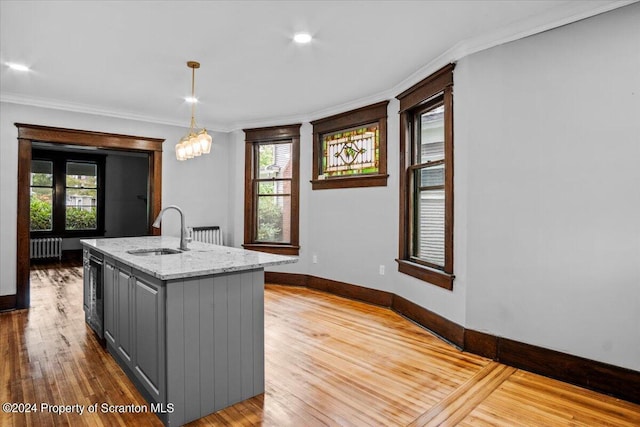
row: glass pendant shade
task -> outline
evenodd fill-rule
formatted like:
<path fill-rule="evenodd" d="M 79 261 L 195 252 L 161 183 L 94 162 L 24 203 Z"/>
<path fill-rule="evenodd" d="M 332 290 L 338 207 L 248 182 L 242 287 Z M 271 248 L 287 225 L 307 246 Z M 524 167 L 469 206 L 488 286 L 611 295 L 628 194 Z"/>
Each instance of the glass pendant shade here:
<path fill-rule="evenodd" d="M 212 142 L 212 137 L 207 133 L 206 129 L 204 129 L 199 132 L 198 137 L 198 141 L 201 147 L 201 149 L 202 153 L 206 154 L 210 153 Z"/>
<path fill-rule="evenodd" d="M 193 149 L 187 138 L 188 137 L 186 137 L 181 140 L 184 142 L 180 143 L 184 146 L 185 151 L 185 155 L 187 159 L 190 159 L 194 157 L 193 150 Z"/>
<path fill-rule="evenodd" d="M 179 141 L 175 148 L 177 161 L 181 161 L 199 156 L 202 154 L 206 154 L 210 153 L 212 142 L 212 138 L 203 127 L 197 134 L 194 129 L 197 127 L 195 120 L 195 103 L 192 104 L 191 121 L 189 133 Z M 187 66 L 192 69 L 192 94 L 191 98 L 195 100 L 195 69 L 200 67 L 200 63 L 193 61 L 187 62 Z"/>
<path fill-rule="evenodd" d="M 194 156 L 200 156 L 202 153 L 201 146 L 199 142 L 198 138 L 195 134 L 191 134 L 189 139 L 189 143 L 192 148 Z"/>
<path fill-rule="evenodd" d="M 176 153 L 176 157 L 178 161 L 182 161 L 186 160 L 186 154 L 184 146 L 180 143 L 178 143 L 175 147 Z"/>

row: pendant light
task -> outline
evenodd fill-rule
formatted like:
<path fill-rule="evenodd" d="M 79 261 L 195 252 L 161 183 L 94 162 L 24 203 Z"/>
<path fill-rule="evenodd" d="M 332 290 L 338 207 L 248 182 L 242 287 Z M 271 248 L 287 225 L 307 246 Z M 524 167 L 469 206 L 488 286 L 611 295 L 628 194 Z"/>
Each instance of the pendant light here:
<path fill-rule="evenodd" d="M 190 128 L 188 134 L 183 137 L 175 147 L 176 156 L 177 160 L 181 161 L 209 153 L 212 145 L 212 138 L 204 128 L 196 133 L 195 108 L 196 101 L 195 94 L 195 69 L 199 68 L 200 64 L 195 61 L 187 61 L 187 66 L 192 69 L 192 90 L 190 102 L 192 103 Z"/>

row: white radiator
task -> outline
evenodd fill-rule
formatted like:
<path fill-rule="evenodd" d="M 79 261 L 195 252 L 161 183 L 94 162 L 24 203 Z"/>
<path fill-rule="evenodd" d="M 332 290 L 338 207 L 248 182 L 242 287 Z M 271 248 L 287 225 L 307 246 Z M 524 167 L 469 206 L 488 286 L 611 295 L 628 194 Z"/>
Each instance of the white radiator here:
<path fill-rule="evenodd" d="M 46 238 L 30 239 L 30 258 L 33 259 L 56 258 L 61 259 L 62 253 L 62 238 L 56 237 L 52 238 Z"/>
<path fill-rule="evenodd" d="M 190 233 L 193 240 L 196 241 L 213 244 L 219 245 L 223 245 L 223 236 L 219 226 L 203 226 L 201 227 L 194 227 L 190 229 Z"/>

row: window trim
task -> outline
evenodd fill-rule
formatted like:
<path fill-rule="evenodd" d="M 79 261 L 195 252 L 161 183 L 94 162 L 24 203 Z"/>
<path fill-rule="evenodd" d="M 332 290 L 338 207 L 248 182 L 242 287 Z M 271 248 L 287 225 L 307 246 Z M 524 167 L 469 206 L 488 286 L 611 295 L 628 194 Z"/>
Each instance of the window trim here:
<path fill-rule="evenodd" d="M 105 232 L 105 155 L 95 154 L 90 154 L 33 148 L 32 153 L 32 160 L 40 160 L 51 161 L 53 165 L 53 179 L 52 230 L 29 231 L 31 238 L 53 236 L 65 238 L 92 237 L 104 236 Z M 65 217 L 66 211 L 66 167 L 68 162 L 89 163 L 95 163 L 97 167 L 97 205 L 96 209 L 97 221 L 95 229 L 79 230 L 67 230 Z"/>
<path fill-rule="evenodd" d="M 313 129 L 313 155 L 312 190 L 343 188 L 386 186 L 388 177 L 387 170 L 387 107 L 389 100 L 374 104 L 321 119 L 312 121 Z M 344 176 L 319 179 L 322 161 L 322 135 L 374 123 L 378 125 L 379 135 L 379 168 L 377 174 L 365 174 L 353 176 Z"/>
<path fill-rule="evenodd" d="M 299 186 L 300 130 L 301 124 L 287 125 L 261 128 L 243 129 L 245 136 L 245 187 L 244 220 L 244 242 L 242 246 L 246 249 L 285 255 L 299 255 Z M 255 145 L 280 142 L 292 142 L 291 212 L 290 228 L 291 238 L 289 243 L 263 242 L 257 241 L 255 234 L 257 217 L 256 213 L 257 203 L 254 181 Z"/>
<path fill-rule="evenodd" d="M 434 73 L 400 94 L 396 96 L 400 103 L 400 151 L 399 160 L 400 166 L 399 187 L 399 244 L 398 271 L 435 285 L 449 290 L 453 289 L 454 272 L 453 245 L 453 207 L 454 197 L 453 178 L 454 174 L 453 161 L 453 71 L 456 64 L 449 64 Z M 416 261 L 411 255 L 412 229 L 413 225 L 411 209 L 411 190 L 414 149 L 413 142 L 415 138 L 414 123 L 415 115 L 420 112 L 436 97 L 442 94 L 445 111 L 444 115 L 445 127 L 445 185 L 445 265 L 443 270 Z"/>

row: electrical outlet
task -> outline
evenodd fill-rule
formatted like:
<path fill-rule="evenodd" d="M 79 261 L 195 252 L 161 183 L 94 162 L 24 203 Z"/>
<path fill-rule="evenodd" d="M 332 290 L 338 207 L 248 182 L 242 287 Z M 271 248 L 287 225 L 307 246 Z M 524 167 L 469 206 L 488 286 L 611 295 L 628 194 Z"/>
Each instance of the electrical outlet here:
<path fill-rule="evenodd" d="M 384 265 L 380 265 L 379 268 L 379 273 L 380 275 L 384 275 L 385 273 L 385 267 Z"/>
<path fill-rule="evenodd" d="M 317 264 L 318 262 L 318 258 L 317 254 L 313 254 L 312 257 L 312 263 Z"/>

